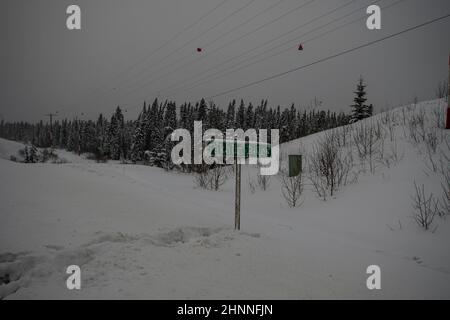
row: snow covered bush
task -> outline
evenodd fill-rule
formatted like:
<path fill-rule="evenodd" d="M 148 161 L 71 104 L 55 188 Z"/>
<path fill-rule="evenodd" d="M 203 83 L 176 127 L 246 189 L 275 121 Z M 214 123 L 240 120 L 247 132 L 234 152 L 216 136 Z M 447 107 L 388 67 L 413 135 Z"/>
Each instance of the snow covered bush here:
<path fill-rule="evenodd" d="M 41 150 L 39 155 L 40 157 L 40 161 L 42 162 L 46 162 L 50 160 L 53 161 L 55 161 L 58 157 L 53 148 L 46 148 Z"/>
<path fill-rule="evenodd" d="M 18 149 L 18 158 L 14 155 L 10 156 L 10 160 L 15 162 L 34 163 L 39 163 L 37 162 L 45 163 L 47 162 L 60 164 L 63 163 L 67 163 L 67 160 L 60 158 L 53 148 L 45 148 L 40 150 L 33 145 L 25 145 L 23 149 Z"/>
<path fill-rule="evenodd" d="M 92 155 L 93 155 L 93 160 L 94 160 L 98 163 L 106 163 L 108 160 L 107 156 L 101 147 L 97 148 L 96 148 Z"/>
<path fill-rule="evenodd" d="M 25 147 L 24 148 L 19 150 L 19 155 L 23 158 L 25 163 L 35 163 L 39 161 L 37 148 L 33 145 L 25 145 Z"/>

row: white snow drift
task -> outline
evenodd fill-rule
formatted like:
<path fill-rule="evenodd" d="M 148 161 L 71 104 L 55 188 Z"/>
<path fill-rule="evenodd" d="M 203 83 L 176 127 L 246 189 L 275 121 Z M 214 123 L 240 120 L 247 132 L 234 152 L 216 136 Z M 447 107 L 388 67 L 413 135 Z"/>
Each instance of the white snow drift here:
<path fill-rule="evenodd" d="M 279 178 L 272 177 L 267 191 L 249 186 L 257 179 L 257 167 L 243 167 L 242 232 L 232 230 L 234 214 L 234 182 L 232 175 L 220 191 L 205 191 L 194 186 L 192 175 L 168 172 L 158 168 L 136 165 L 124 165 L 114 162 L 99 164 L 63 151 L 57 152 L 70 163 L 60 164 L 28 164 L 13 162 L 9 160 L 23 145 L 0 139 L 0 298 L 13 299 L 151 298 L 160 299 L 233 299 L 388 298 L 450 298 L 450 220 L 436 216 L 429 231 L 421 228 L 413 218 L 414 183 L 424 186 L 427 193 L 439 198 L 442 192 L 440 170 L 448 169 L 450 133 L 441 128 L 444 101 L 434 101 L 395 109 L 366 120 L 366 124 L 382 126 L 383 155 L 378 154 L 372 165 L 360 159 L 354 144 L 344 148 L 352 151 L 353 161 L 349 181 L 324 200 L 317 195 L 309 181 L 307 160 L 305 167 L 305 183 L 301 206 L 291 209 L 282 197 Z M 315 143 L 328 133 L 323 132 L 284 144 L 281 149 L 284 162 L 287 154 L 300 153 L 307 157 L 314 149 Z M 69 291 L 66 287 L 66 267 L 76 264 L 80 266 L 82 274 L 81 289 Z M 381 290 L 368 290 L 366 286 L 366 268 L 374 264 L 381 267 Z M 437 136 L 436 149 L 430 150 L 428 138 Z M 425 119 L 424 126 L 413 124 L 416 114 Z M 347 127 L 351 135 L 360 123 Z"/>

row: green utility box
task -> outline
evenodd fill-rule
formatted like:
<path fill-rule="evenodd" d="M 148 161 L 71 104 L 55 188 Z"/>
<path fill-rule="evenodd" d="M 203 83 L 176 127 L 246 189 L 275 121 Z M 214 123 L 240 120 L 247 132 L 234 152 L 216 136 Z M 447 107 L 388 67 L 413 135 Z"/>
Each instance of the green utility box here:
<path fill-rule="evenodd" d="M 289 177 L 293 177 L 297 176 L 301 173 L 302 169 L 302 156 L 300 155 L 289 155 Z"/>

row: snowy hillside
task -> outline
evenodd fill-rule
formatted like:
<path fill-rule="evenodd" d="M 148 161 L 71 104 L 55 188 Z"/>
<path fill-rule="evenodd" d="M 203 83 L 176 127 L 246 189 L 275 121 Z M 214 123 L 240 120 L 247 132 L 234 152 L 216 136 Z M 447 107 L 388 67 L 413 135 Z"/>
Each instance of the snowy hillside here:
<path fill-rule="evenodd" d="M 358 123 L 292 141 L 281 146 L 283 169 L 289 154 L 302 154 L 304 158 L 303 190 L 298 207 L 290 208 L 282 195 L 280 177 L 271 177 L 266 191 L 258 187 L 257 167 L 243 166 L 241 232 L 234 232 L 234 183 L 233 172 L 220 191 L 206 191 L 195 186 L 193 176 L 140 165 L 124 165 L 117 162 L 97 163 L 59 149 L 57 154 L 69 162 L 58 164 L 46 163 L 28 164 L 9 161 L 23 145 L 0 139 L 0 298 L 13 299 L 36 298 L 74 299 L 91 298 L 218 299 L 257 299 L 450 298 L 450 222 L 443 209 L 445 177 L 449 170 L 450 132 L 442 129 L 445 101 L 431 101 L 394 109 Z M 341 177 L 333 190 L 324 186 L 314 170 L 314 155 L 327 140 L 338 148 Z M 425 191 L 426 197 L 433 193 L 436 215 L 427 231 L 415 221 L 413 203 L 416 194 L 414 184 Z M 73 264 L 81 266 L 83 289 L 70 291 L 66 287 L 66 267 Z M 368 265 L 378 265 L 381 269 L 381 290 L 368 290 L 366 286 Z"/>

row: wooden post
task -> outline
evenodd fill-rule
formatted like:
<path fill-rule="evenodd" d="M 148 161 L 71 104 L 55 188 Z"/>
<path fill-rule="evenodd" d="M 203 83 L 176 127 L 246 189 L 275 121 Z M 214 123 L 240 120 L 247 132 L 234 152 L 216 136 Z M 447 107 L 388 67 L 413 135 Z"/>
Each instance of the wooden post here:
<path fill-rule="evenodd" d="M 236 157 L 235 172 L 236 177 L 235 194 L 235 230 L 240 230 L 240 208 L 241 188 L 241 165 L 238 160 L 238 157 Z"/>

